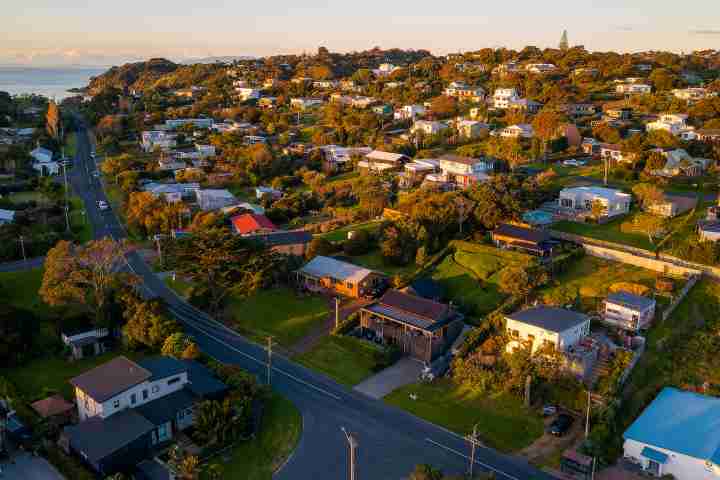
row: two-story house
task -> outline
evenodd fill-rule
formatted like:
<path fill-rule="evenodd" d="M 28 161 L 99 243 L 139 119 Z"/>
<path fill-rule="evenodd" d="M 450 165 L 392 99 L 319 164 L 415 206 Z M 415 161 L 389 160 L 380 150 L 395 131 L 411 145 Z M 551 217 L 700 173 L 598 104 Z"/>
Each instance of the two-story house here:
<path fill-rule="evenodd" d="M 445 181 L 453 183 L 463 188 L 488 179 L 488 173 L 492 171 L 494 167 L 494 162 L 486 158 L 480 158 L 464 157 L 452 154 L 445 154 L 439 160 L 439 166 Z"/>
<path fill-rule="evenodd" d="M 593 204 L 597 203 L 602 206 L 604 216 L 611 217 L 629 213 L 632 195 L 613 189 L 601 187 L 572 187 L 561 190 L 558 202 L 560 207 L 576 210 L 588 213 L 592 211 Z"/>
<path fill-rule="evenodd" d="M 648 328 L 655 315 L 656 300 L 622 291 L 613 293 L 609 294 L 603 305 L 603 318 L 604 322 L 628 331 L 637 332 Z"/>
<path fill-rule="evenodd" d="M 585 315 L 565 309 L 546 306 L 538 306 L 514 313 L 505 317 L 506 323 L 506 330 L 510 340 L 507 346 L 507 351 L 511 352 L 528 342 L 533 353 L 540 349 L 548 347 L 563 352 L 578 344 L 580 340 L 589 335 L 590 331 L 590 318 Z"/>

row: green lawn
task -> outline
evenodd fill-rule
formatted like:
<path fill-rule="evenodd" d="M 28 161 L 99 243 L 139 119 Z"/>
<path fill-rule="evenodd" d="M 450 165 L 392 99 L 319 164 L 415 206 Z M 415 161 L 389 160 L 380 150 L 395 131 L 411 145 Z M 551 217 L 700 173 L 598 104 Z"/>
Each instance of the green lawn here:
<path fill-rule="evenodd" d="M 298 296 L 294 290 L 284 287 L 279 287 L 261 291 L 251 297 L 243 299 L 234 298 L 230 300 L 226 312 L 234 327 L 241 333 L 259 341 L 265 341 L 267 336 L 272 335 L 276 341 L 285 346 L 291 346 L 306 335 L 317 325 L 325 321 L 328 314 L 328 306 L 326 300 L 317 296 Z"/>
<path fill-rule="evenodd" d="M 43 268 L 25 271 L 0 273 L 0 298 L 3 303 L 6 302 L 16 307 L 32 311 L 40 318 L 47 318 L 50 313 L 49 307 L 39 298 L 38 291 L 42 282 L 43 272 Z"/>
<path fill-rule="evenodd" d="M 378 346 L 351 337 L 330 335 L 324 338 L 310 351 L 294 358 L 298 362 L 308 367 L 322 372 L 343 384 L 350 386 L 356 385 L 373 374 L 378 363 L 378 356 L 382 353 Z"/>
<path fill-rule="evenodd" d="M 660 274 L 657 272 L 630 265 L 598 258 L 586 255 L 569 267 L 566 271 L 556 275 L 552 280 L 550 284 L 539 291 L 538 295 L 546 303 L 572 303 L 579 295 L 581 311 L 590 312 L 597 311 L 601 301 L 607 296 L 610 286 L 619 282 L 626 282 L 642 284 L 654 290 L 655 283 Z M 658 304 L 668 303 L 665 298 L 658 296 Z"/>
<path fill-rule="evenodd" d="M 81 199 L 77 195 L 70 198 L 71 207 L 70 216 L 71 227 L 74 233 L 75 240 L 81 244 L 89 241 L 94 238 L 94 233 L 91 222 L 89 221 Z"/>
<path fill-rule="evenodd" d="M 380 222 L 374 221 L 367 222 L 351 225 L 345 226 L 327 233 L 321 234 L 320 236 L 330 241 L 343 241 L 347 239 L 347 233 L 350 231 L 365 230 L 371 232 L 375 231 L 380 226 Z"/>
<path fill-rule="evenodd" d="M 443 286 L 446 296 L 456 304 L 462 306 L 474 315 L 481 316 L 495 309 L 507 297 L 499 290 L 498 280 L 499 272 L 504 268 L 511 265 L 528 266 L 534 261 L 530 256 L 516 252 L 501 250 L 491 246 L 465 242 L 454 242 L 455 247 L 455 253 L 448 255 L 434 270 L 430 276 Z"/>
<path fill-rule="evenodd" d="M 228 462 L 223 462 L 221 458 L 210 459 L 210 464 L 217 463 L 222 467 L 222 478 L 229 480 L 270 480 L 274 472 L 281 467 L 297 445 L 302 431 L 302 418 L 296 407 L 288 400 L 277 394 L 273 393 L 266 406 L 261 427 L 261 433 L 255 438 L 247 442 L 242 443 L 232 451 L 231 457 Z M 201 480 L 207 478 L 201 474 Z"/>
<path fill-rule="evenodd" d="M 7 197 L 8 200 L 13 203 L 18 204 L 34 201 L 41 205 L 46 198 L 42 193 L 35 191 L 24 191 L 22 192 L 18 192 L 10 193 Z"/>
<path fill-rule="evenodd" d="M 33 401 L 44 397 L 48 391 L 59 392 L 68 400 L 74 398 L 72 386 L 68 382 L 68 380 L 86 371 L 119 355 L 120 353 L 113 351 L 100 356 L 70 362 L 60 357 L 46 357 L 33 360 L 23 366 L 5 370 L 0 370 L 0 375 L 4 376 L 11 381 L 28 401 Z M 140 355 L 130 352 L 124 352 L 123 354 L 132 359 L 137 359 Z"/>
<path fill-rule="evenodd" d="M 387 403 L 403 409 L 415 415 L 446 428 L 460 435 L 466 435 L 472 431 L 473 425 L 477 423 L 478 431 L 483 442 L 490 447 L 505 452 L 517 451 L 527 446 L 543 434 L 543 421 L 533 412 L 525 408 L 518 399 L 506 394 L 495 396 L 474 393 L 456 386 L 450 380 L 442 379 L 429 383 L 420 383 L 403 387 L 393 392 L 384 399 Z M 410 399 L 409 394 L 417 394 L 417 400 Z"/>
<path fill-rule="evenodd" d="M 403 266 L 398 266 L 384 263 L 380 249 L 375 249 L 366 254 L 355 256 L 349 256 L 344 259 L 354 264 L 384 273 L 390 276 L 398 275 L 405 276 L 413 273 L 418 267 L 412 261 L 410 264 Z"/>
<path fill-rule="evenodd" d="M 621 231 L 621 224 L 631 218 L 626 216 L 601 225 L 590 224 L 568 221 L 562 221 L 557 223 L 552 226 L 553 230 L 594 238 L 600 240 L 622 244 L 647 250 L 654 250 L 652 243 L 648 239 L 647 235 L 638 233 L 628 233 Z"/>
<path fill-rule="evenodd" d="M 169 276 L 164 279 L 165 284 L 170 288 L 176 292 L 179 296 L 186 300 L 188 299 L 190 291 L 192 287 L 192 283 L 179 277 L 174 280 Z"/>
<path fill-rule="evenodd" d="M 66 136 L 65 147 L 65 155 L 68 157 L 73 158 L 75 155 L 77 147 L 77 138 L 75 132 L 71 132 Z"/>

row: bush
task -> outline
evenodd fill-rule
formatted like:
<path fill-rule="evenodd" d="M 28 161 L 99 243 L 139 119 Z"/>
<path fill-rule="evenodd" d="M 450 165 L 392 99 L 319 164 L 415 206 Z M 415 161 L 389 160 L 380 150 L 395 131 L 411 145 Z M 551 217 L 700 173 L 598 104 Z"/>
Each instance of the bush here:
<path fill-rule="evenodd" d="M 45 456 L 47 459 L 65 478 L 75 480 L 95 480 L 96 477 L 76 459 L 67 455 L 56 446 L 50 446 L 45 449 Z"/>
<path fill-rule="evenodd" d="M 370 234 L 363 230 L 352 231 L 352 236 L 343 243 L 343 250 L 346 255 L 353 256 L 363 255 L 369 252 L 370 246 Z"/>
<path fill-rule="evenodd" d="M 334 335 L 342 335 L 346 334 L 352 330 L 360 324 L 360 316 L 358 312 L 355 312 L 348 316 L 345 320 L 341 321 L 338 326 L 333 328 L 332 333 Z"/>

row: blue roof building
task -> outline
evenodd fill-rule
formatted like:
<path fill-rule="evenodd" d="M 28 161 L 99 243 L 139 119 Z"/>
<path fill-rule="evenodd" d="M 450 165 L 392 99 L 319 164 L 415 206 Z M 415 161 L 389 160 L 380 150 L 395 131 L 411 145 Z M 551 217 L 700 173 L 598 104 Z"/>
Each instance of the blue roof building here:
<path fill-rule="evenodd" d="M 700 480 L 720 478 L 720 399 L 670 387 L 666 387 L 624 433 L 624 453 L 625 457 L 640 464 L 648 473 L 657 476 L 671 474 L 678 480 Z"/>

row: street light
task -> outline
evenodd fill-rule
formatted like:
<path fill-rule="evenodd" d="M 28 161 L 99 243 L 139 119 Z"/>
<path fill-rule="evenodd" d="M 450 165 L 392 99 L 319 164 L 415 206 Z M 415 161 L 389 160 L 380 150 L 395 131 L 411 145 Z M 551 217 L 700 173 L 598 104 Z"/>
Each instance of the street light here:
<path fill-rule="evenodd" d="M 341 429 L 345 435 L 348 443 L 350 456 L 349 475 L 349 480 L 356 480 L 356 452 L 358 444 L 353 435 L 348 432 L 345 427 L 341 427 Z"/>

